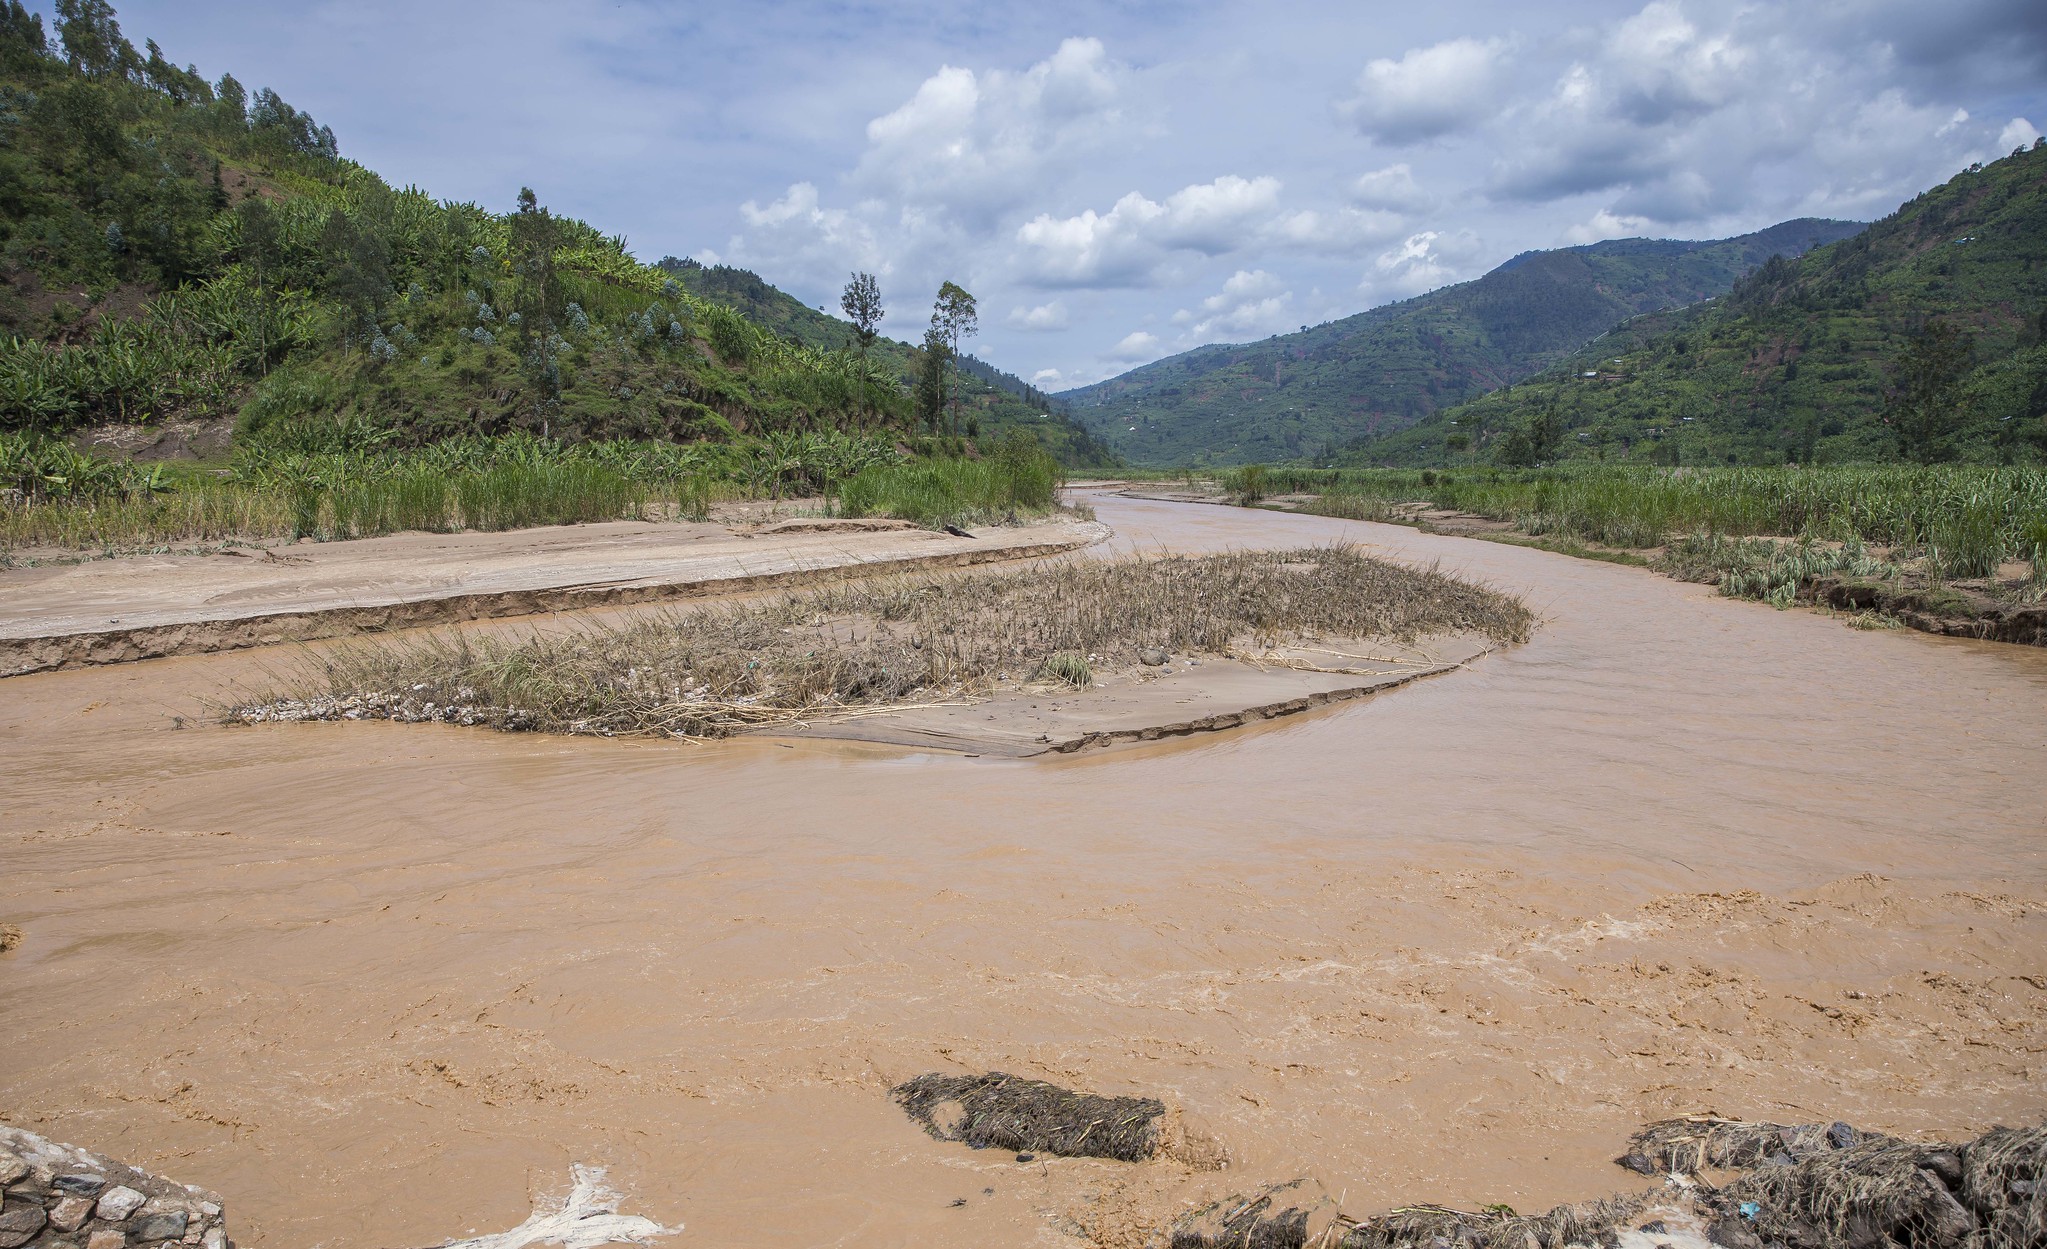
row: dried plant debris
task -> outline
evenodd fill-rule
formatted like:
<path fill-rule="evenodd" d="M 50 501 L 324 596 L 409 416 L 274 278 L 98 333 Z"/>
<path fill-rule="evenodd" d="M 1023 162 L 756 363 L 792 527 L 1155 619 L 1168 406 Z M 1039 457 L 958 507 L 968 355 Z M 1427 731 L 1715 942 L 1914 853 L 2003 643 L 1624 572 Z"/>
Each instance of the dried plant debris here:
<path fill-rule="evenodd" d="M 363 719 L 479 725 L 510 731 L 715 738 L 771 725 L 851 715 L 878 708 L 975 698 L 1040 678 L 1087 685 L 1100 670 L 1139 666 L 1145 653 L 1225 655 L 1315 637 L 1410 639 L 1466 631 L 1503 643 L 1526 640 L 1536 621 L 1519 599 L 1439 572 L 1372 559 L 1346 546 L 1287 551 L 1051 563 L 997 573 L 881 577 L 610 623 L 588 623 L 572 632 L 511 637 L 450 631 L 399 639 L 365 640 L 327 650 L 279 687 L 236 698 L 220 712 L 228 723 Z"/>
<path fill-rule="evenodd" d="M 975 1147 L 1135 1162 L 1150 1158 L 1160 1152 L 1165 1105 L 1154 1098 L 1096 1096 L 1000 1072 L 976 1076 L 958 1076 L 933 1073 L 914 1078 L 892 1089 L 892 1098 L 934 1137 Z"/>
<path fill-rule="evenodd" d="M 1306 1181 L 1296 1180 L 1245 1198 L 1235 1198 L 1203 1207 L 1177 1220 L 1170 1234 L 1169 1249 L 1301 1249 L 1307 1242 L 1310 1215 L 1327 1202 L 1326 1197 L 1309 1196 Z"/>
<path fill-rule="evenodd" d="M 1651 1123 L 1631 1139 L 1628 1152 L 1618 1159 L 1619 1164 L 1644 1175 L 1699 1172 L 1711 1169 L 1744 1169 L 1768 1161 L 1791 1162 L 1812 1155 L 1848 1148 L 1864 1140 L 1864 1134 L 1844 1123 L 1790 1126 L 1694 1116 Z"/>
<path fill-rule="evenodd" d="M 2047 1205 L 2038 1188 L 2047 1165 L 2047 1126 L 2025 1129 L 1997 1128 L 1964 1145 L 1920 1144 L 1873 1135 L 1839 1150 L 1812 1153 L 1788 1162 L 1773 1155 L 1704 1198 L 1718 1214 L 1723 1243 L 1815 1249 L 1839 1244 L 1854 1249 L 1880 1249 L 1892 1245 L 1986 1249 L 2040 1249 L 2047 1244 Z"/>
<path fill-rule="evenodd" d="M 1632 1170 L 1666 1177 L 1662 1189 L 1562 1206 L 1540 1215 L 1522 1215 L 1503 1205 L 1470 1212 L 1437 1205 L 1408 1205 L 1362 1221 L 1346 1217 L 1302 1180 L 1200 1208 L 1176 1222 L 1169 1235 L 1172 1249 L 1551 1249 L 1671 1243 L 1698 1244 L 1701 1237 L 1727 1249 L 2047 1249 L 2047 1204 L 2040 1187 L 2047 1164 L 2047 1128 L 1996 1128 L 1967 1144 L 1915 1143 L 1837 1123 L 1786 1125 L 1698 1117 L 1653 1123 L 1635 1136 L 1620 1163 Z M 1717 1187 L 1700 1173 L 1737 1173 Z"/>
<path fill-rule="evenodd" d="M 1610 1246 L 1619 1244 L 1619 1234 L 1649 1204 L 1650 1196 L 1616 1198 L 1562 1206 L 1541 1215 L 1520 1215 L 1503 1205 L 1472 1212 L 1431 1204 L 1405 1206 L 1360 1222 L 1340 1214 L 1326 1196 L 1308 1193 L 1308 1181 L 1302 1180 L 1197 1209 L 1176 1222 L 1170 1233 L 1170 1249 L 1531 1249 L 1561 1249 L 1565 1246 Z"/>

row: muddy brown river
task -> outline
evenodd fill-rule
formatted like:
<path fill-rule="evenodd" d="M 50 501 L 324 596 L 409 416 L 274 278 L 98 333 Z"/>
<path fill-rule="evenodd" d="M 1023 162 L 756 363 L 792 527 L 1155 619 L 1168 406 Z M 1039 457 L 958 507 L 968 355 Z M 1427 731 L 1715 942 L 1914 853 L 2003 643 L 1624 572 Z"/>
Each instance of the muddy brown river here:
<path fill-rule="evenodd" d="M 1546 619 L 1533 642 L 1396 693 L 1243 731 L 1073 757 L 1002 762 L 827 742 L 666 745 L 371 723 L 214 728 L 199 704 L 290 656 L 249 651 L 0 681 L 0 915 L 27 935 L 0 963 L 0 1118 L 222 1191 L 244 1246 L 421 1246 L 513 1226 L 579 1162 L 606 1165 L 628 1212 L 683 1226 L 672 1245 L 1133 1244 L 1184 1208 L 1249 1186 L 1306 1175 L 1354 1215 L 1421 1200 L 1534 1208 L 1629 1186 L 1609 1160 L 1638 1123 L 1688 1110 L 1958 1137 L 2047 1113 L 2047 651 L 1842 627 L 1626 568 L 1386 526 L 1104 496 L 1092 500 L 1122 549 L 1190 551 L 1350 540 L 1519 591 Z M 888 1085 L 919 1072 L 996 1070 L 1168 1100 L 1229 1151 L 1229 1169 L 1015 1158 L 932 1141 L 887 1101 Z"/>

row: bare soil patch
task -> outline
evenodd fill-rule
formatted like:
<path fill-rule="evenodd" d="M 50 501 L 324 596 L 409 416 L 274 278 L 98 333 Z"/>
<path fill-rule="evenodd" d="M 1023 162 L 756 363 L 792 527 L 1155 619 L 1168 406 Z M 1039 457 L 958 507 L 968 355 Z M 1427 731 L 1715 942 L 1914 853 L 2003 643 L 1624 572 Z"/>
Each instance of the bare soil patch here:
<path fill-rule="evenodd" d="M 1065 519 L 1035 526 L 990 528 L 968 538 L 910 528 L 807 520 L 789 529 L 709 523 L 621 522 L 485 533 L 423 534 L 272 548 L 222 547 L 203 554 L 170 554 L 0 571 L 0 675 L 291 642 L 443 623 L 722 594 L 828 579 L 876 567 L 939 568 L 1058 554 L 1099 540 L 1108 532 L 1099 525 Z"/>

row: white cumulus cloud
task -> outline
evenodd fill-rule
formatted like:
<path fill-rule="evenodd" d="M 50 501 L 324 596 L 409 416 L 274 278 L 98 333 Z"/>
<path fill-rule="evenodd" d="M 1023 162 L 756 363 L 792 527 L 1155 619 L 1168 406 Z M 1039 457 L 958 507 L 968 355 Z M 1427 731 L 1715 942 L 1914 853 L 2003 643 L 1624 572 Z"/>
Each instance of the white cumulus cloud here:
<path fill-rule="evenodd" d="M 1019 306 L 1013 309 L 1007 319 L 1007 324 L 1014 328 L 1029 331 L 1049 331 L 1066 329 L 1070 323 L 1069 314 L 1063 302 L 1056 299 L 1047 303 L 1030 307 Z"/>
<path fill-rule="evenodd" d="M 1033 279 L 1044 285 L 1140 286 L 1155 281 L 1171 252 L 1184 250 L 1211 256 L 1224 254 L 1249 242 L 1259 225 L 1277 210 L 1280 186 L 1275 178 L 1223 175 L 1208 183 L 1188 185 L 1159 203 L 1136 191 L 1124 195 L 1104 214 L 1091 208 L 1068 218 L 1041 214 L 1019 227 L 1014 238 L 1026 247 L 1025 264 Z"/>
<path fill-rule="evenodd" d="M 1262 269 L 1237 271 L 1225 281 L 1220 292 L 1201 301 L 1198 311 L 1181 309 L 1172 320 L 1188 328 L 1182 342 L 1187 345 L 1223 339 L 1248 339 L 1261 337 L 1287 328 L 1293 295 L 1280 278 Z"/>
<path fill-rule="evenodd" d="M 1351 182 L 1348 192 L 1352 201 L 1363 208 L 1397 212 L 1416 211 L 1430 206 L 1432 199 L 1417 181 L 1409 164 L 1403 162 L 1365 173 Z"/>
<path fill-rule="evenodd" d="M 1141 329 L 1130 333 L 1120 340 L 1108 354 L 1109 359 L 1124 362 L 1145 362 L 1157 357 L 1160 353 L 1161 341 L 1157 336 Z"/>
<path fill-rule="evenodd" d="M 1382 58 L 1371 61 L 1358 78 L 1354 94 L 1338 104 L 1338 114 L 1371 139 L 1394 145 L 1408 145 L 1447 134 L 1488 115 L 1498 94 L 1506 41 L 1496 38 L 1484 40 L 1464 37 L 1409 51 L 1398 60 Z"/>

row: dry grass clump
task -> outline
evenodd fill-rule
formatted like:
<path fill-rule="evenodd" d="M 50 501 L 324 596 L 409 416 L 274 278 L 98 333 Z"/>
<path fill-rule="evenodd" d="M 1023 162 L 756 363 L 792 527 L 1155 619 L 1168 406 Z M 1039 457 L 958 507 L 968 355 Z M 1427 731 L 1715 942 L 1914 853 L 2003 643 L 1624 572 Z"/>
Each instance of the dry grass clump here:
<path fill-rule="evenodd" d="M 1312 1219 L 1328 1202 L 1310 1198 L 1306 1207 L 1294 1203 L 1301 1180 L 1268 1189 L 1254 1197 L 1235 1198 L 1191 1212 L 1174 1224 L 1169 1249 L 1307 1249 L 1436 1249 L 1441 1246 L 1475 1249 L 1554 1249 L 1616 1243 L 1618 1230 L 1645 1207 L 1649 1197 L 1619 1197 L 1560 1206 L 1541 1215 L 1520 1215 L 1503 1206 L 1475 1212 L 1428 1204 L 1398 1208 L 1359 1222 L 1337 1213 L 1318 1235 L 1308 1234 Z"/>
<path fill-rule="evenodd" d="M 0 923 L 0 954 L 4 954 L 19 946 L 23 938 L 22 930 L 15 925 Z"/>
<path fill-rule="evenodd" d="M 1618 1228 L 1645 1205 L 1645 1197 L 1616 1197 L 1560 1206 L 1541 1215 L 1519 1215 L 1502 1206 L 1476 1213 L 1431 1206 L 1406 1207 L 1345 1228 L 1336 1244 L 1339 1249 L 1412 1249 L 1445 1243 L 1477 1249 L 1562 1249 L 1567 1246 L 1611 1244 Z"/>
<path fill-rule="evenodd" d="M 1525 640 L 1534 617 L 1516 598 L 1442 574 L 1374 560 L 1344 546 L 1290 551 L 1058 563 L 999 573 L 882 578 L 825 586 L 748 604 L 709 606 L 564 634 L 513 639 L 445 633 L 407 641 L 368 642 L 337 648 L 291 687 L 241 701 L 225 710 L 229 722 L 362 718 L 433 721 L 579 734 L 720 737 L 764 724 L 859 713 L 866 709 L 971 696 L 1047 673 L 1062 680 L 1137 660 L 1142 651 L 1219 654 L 1311 636 L 1412 638 L 1437 632 L 1472 631 L 1502 642 Z"/>
<path fill-rule="evenodd" d="M 975 1147 L 1047 1153 L 1067 1157 L 1092 1157 L 1134 1162 L 1150 1158 L 1160 1149 L 1164 1105 L 1156 1099 L 1105 1097 L 1075 1092 L 1044 1082 L 996 1072 L 978 1076 L 922 1075 L 893 1088 L 892 1098 L 934 1137 Z"/>
<path fill-rule="evenodd" d="M 1624 1166 L 1643 1174 L 1694 1173 L 1710 1169 L 1731 1170 L 1745 1169 L 1778 1157 L 1788 1162 L 1814 1153 L 1846 1148 L 1866 1139 L 1863 1134 L 1843 1123 L 1789 1126 L 1694 1116 L 1651 1123 L 1631 1137 L 1628 1153 L 1618 1160 Z"/>

